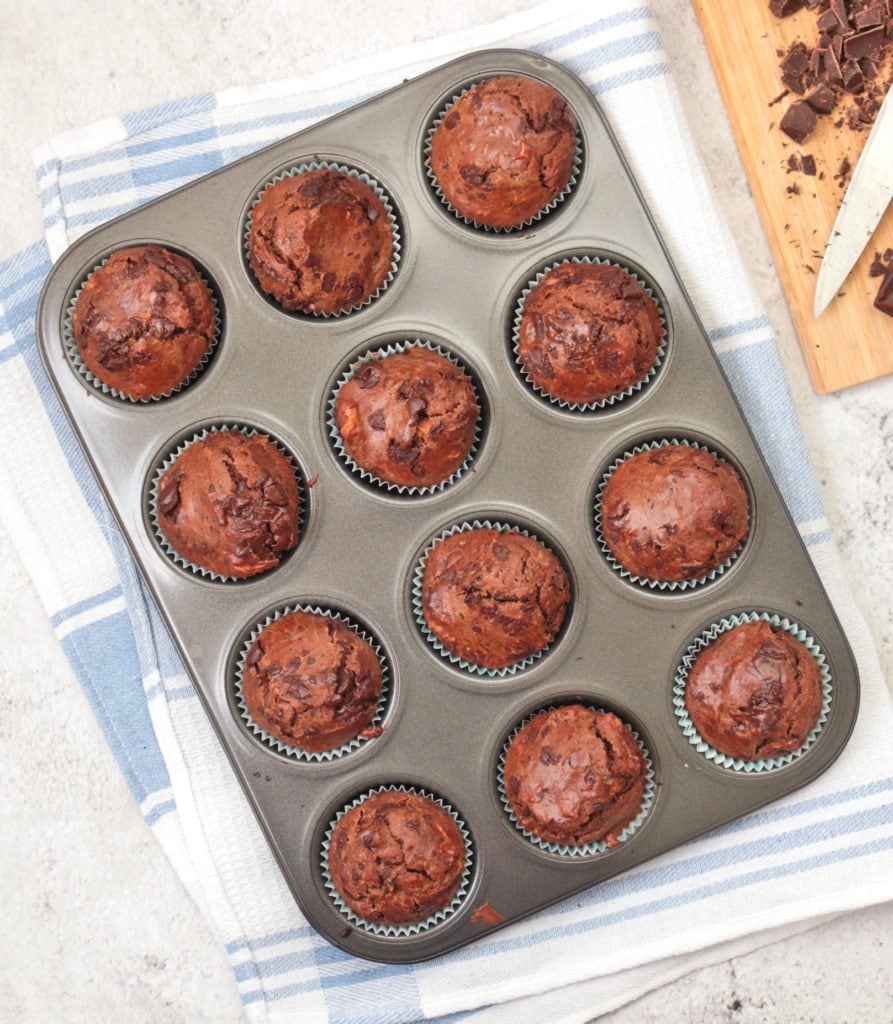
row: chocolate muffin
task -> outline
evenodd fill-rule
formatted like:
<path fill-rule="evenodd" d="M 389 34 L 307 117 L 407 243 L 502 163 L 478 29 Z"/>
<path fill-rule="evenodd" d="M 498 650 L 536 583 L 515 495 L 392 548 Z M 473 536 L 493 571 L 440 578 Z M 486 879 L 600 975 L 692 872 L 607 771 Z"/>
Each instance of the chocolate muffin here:
<path fill-rule="evenodd" d="M 570 582 L 558 558 L 538 541 L 517 531 L 478 527 L 449 535 L 436 543 L 426 559 L 422 581 L 421 608 L 427 628 L 447 651 L 476 667 L 488 670 L 507 668 L 541 651 L 551 642 L 562 625 L 570 597 Z"/>
<path fill-rule="evenodd" d="M 376 712 L 382 688 L 382 674 L 379 660 L 371 645 L 344 622 L 326 615 L 296 609 L 283 615 L 264 628 L 249 648 L 242 673 L 242 694 L 249 713 L 256 724 L 283 743 L 314 752 L 329 750 L 345 745 L 370 724 Z"/>
<path fill-rule="evenodd" d="M 739 475 L 733 466 L 710 452 L 685 444 L 667 444 L 647 449 L 625 459 L 611 474 L 603 492 L 601 517 L 604 540 L 615 560 L 632 575 L 648 580 L 669 581 L 699 581 L 737 552 L 746 535 L 748 526 L 748 499 Z"/>
<path fill-rule="evenodd" d="M 90 275 L 77 298 L 72 315 L 73 340 L 83 365 L 101 382 L 133 401 L 164 397 L 186 382 L 201 363 L 214 341 L 216 319 L 212 295 L 193 262 L 156 244 L 119 250 Z"/>
<path fill-rule="evenodd" d="M 459 889 L 465 865 L 466 848 L 458 823 L 443 806 L 426 796 L 400 790 L 372 792 L 363 802 L 349 810 L 340 818 L 333 829 L 328 856 L 329 875 L 341 899 L 358 917 L 366 921 L 392 926 L 418 924 L 449 905 Z"/>
<path fill-rule="evenodd" d="M 503 789 L 513 813 L 523 829 L 547 843 L 575 846 L 602 841 L 609 847 L 616 846 L 621 833 L 640 811 L 647 778 L 647 762 L 633 733 L 616 715 L 573 704 L 542 712 L 521 728 L 508 745 L 503 774 Z"/>
<path fill-rule="evenodd" d="M 520 365 L 533 384 L 552 398 L 578 405 L 600 402 L 620 393 L 642 381 L 653 367 L 663 329 L 656 304 L 631 274 L 616 265 L 565 262 L 549 271 L 527 295 L 519 328 L 517 352 Z"/>
<path fill-rule="evenodd" d="M 698 655 L 689 672 L 685 687 L 685 707 L 694 726 L 705 741 L 722 754 L 747 761 L 773 758 L 798 750 L 818 723 L 823 699 L 820 667 L 810 651 L 788 631 L 763 620 L 740 624 L 722 633 Z"/>
<path fill-rule="evenodd" d="M 164 473 L 157 486 L 157 520 L 160 533 L 179 556 L 190 563 L 226 577 L 246 578 L 277 566 L 282 553 L 294 547 L 298 541 L 299 498 L 295 470 L 287 457 L 268 439 L 258 434 L 248 436 L 235 429 L 212 431 L 206 437 L 188 445 Z"/>
<path fill-rule="evenodd" d="M 475 390 L 469 377 L 447 358 L 421 345 L 416 345 L 403 352 L 390 354 L 366 363 L 340 388 L 334 407 L 334 418 L 346 453 L 360 468 L 388 483 L 415 488 L 431 487 L 447 480 L 464 464 L 473 444 L 479 412 Z"/>
<path fill-rule="evenodd" d="M 250 265 L 262 290 L 287 310 L 319 314 L 339 314 L 363 304 L 386 283 L 393 258 L 393 232 L 384 203 L 366 183 L 351 175 L 325 167 L 287 176 L 266 187 L 252 211 L 247 245 Z"/>
<path fill-rule="evenodd" d="M 489 228 L 512 229 L 537 216 L 563 193 L 574 172 L 577 121 L 563 97 L 552 86 L 522 75 L 506 75 L 489 78 L 464 92 L 450 107 L 431 135 L 430 168 L 445 199 L 459 215 Z"/>

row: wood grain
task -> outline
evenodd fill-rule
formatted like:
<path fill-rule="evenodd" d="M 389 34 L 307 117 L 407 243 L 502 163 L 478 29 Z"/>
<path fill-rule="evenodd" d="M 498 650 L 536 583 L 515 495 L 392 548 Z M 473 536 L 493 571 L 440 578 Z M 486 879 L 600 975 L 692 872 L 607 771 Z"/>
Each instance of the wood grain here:
<path fill-rule="evenodd" d="M 805 10 L 779 21 L 769 12 L 767 0 L 692 0 L 768 240 L 813 386 L 819 392 L 834 391 L 893 372 L 893 320 L 872 306 L 881 279 L 867 276 L 874 252 L 893 247 L 893 206 L 888 210 L 851 275 L 818 321 L 812 314 L 816 274 L 847 183 L 836 177 L 846 157 L 854 166 L 868 133 L 834 127 L 846 105 L 842 101 L 834 113 L 819 118 L 818 128 L 800 147 L 778 129 L 778 122 L 794 96 L 772 103 L 783 90 L 778 71 L 778 51 L 801 39 L 811 47 L 816 38 L 815 13 Z M 813 178 L 787 166 L 791 156 L 813 155 L 818 172 Z"/>

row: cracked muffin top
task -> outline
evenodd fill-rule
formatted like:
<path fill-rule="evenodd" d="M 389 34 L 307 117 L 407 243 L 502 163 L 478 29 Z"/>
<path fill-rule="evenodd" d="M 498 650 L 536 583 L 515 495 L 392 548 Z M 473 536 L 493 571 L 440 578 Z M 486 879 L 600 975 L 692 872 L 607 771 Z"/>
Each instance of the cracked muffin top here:
<path fill-rule="evenodd" d="M 297 545 L 299 509 L 298 485 L 291 461 L 268 439 L 258 434 L 247 436 L 236 429 L 212 431 L 204 438 L 187 445 L 158 482 L 157 516 L 159 529 L 172 548 L 186 561 L 225 577 L 246 578 L 279 565 L 281 554 Z"/>
<path fill-rule="evenodd" d="M 188 380 L 212 345 L 216 324 L 212 296 L 192 261 L 157 245 L 145 245 L 117 251 L 89 276 L 78 296 L 72 315 L 73 339 L 83 364 L 97 379 L 134 401 L 166 396 Z"/>
<path fill-rule="evenodd" d="M 480 527 L 452 534 L 438 541 L 426 559 L 422 582 L 422 614 L 431 633 L 448 652 L 473 665 L 488 670 L 504 669 L 541 651 L 552 641 L 563 623 L 570 596 L 570 582 L 558 558 L 540 542 L 517 531 Z"/>
<path fill-rule="evenodd" d="M 366 362 L 340 389 L 334 407 L 334 417 L 345 451 L 358 466 L 379 479 L 395 485 L 417 488 L 434 486 L 448 480 L 465 462 L 474 441 L 479 412 L 475 390 L 469 377 L 447 358 L 418 344 L 404 352 L 391 354 Z"/>
<path fill-rule="evenodd" d="M 361 305 L 387 281 L 393 254 L 393 232 L 384 204 L 372 189 L 358 178 L 329 168 L 318 168 L 283 178 L 265 188 L 252 210 L 248 246 L 249 264 L 262 290 L 287 310 L 319 314 L 338 314 Z"/>
<path fill-rule="evenodd" d="M 722 633 L 698 655 L 689 673 L 685 688 L 685 706 L 693 725 L 708 744 L 724 755 L 750 761 L 775 757 L 800 749 L 818 722 L 822 704 L 821 673 L 817 662 L 805 645 L 785 629 L 759 620 L 739 625 Z"/>
<path fill-rule="evenodd" d="M 430 168 L 445 199 L 461 216 L 490 228 L 513 229 L 534 217 L 560 196 L 573 175 L 577 123 L 564 98 L 552 86 L 522 75 L 494 76 L 470 88 L 451 105 L 431 137 Z"/>
<path fill-rule="evenodd" d="M 741 479 L 734 466 L 708 451 L 685 444 L 668 444 L 627 457 L 612 473 L 603 491 L 601 516 L 603 537 L 614 559 L 632 575 L 651 580 L 670 581 L 699 580 L 724 563 L 741 546 L 748 529 L 748 499 Z"/>
<path fill-rule="evenodd" d="M 339 747 L 351 740 L 369 725 L 376 711 L 382 687 L 381 664 L 372 647 L 347 624 L 330 616 L 296 609 L 281 616 L 263 629 L 249 649 L 242 675 L 242 693 L 250 715 L 259 726 L 284 743 L 310 751 L 323 751 Z"/>
<path fill-rule="evenodd" d="M 396 790 L 371 793 L 363 802 L 347 811 L 336 823 L 331 837 L 328 861 L 332 882 L 345 904 L 363 920 L 389 925 L 418 924 L 449 904 L 458 891 L 464 871 L 466 850 L 461 830 L 453 817 L 442 805 L 421 794 Z"/>
<path fill-rule="evenodd" d="M 605 264 L 564 263 L 550 270 L 526 297 L 518 334 L 518 360 L 533 384 L 554 399 L 581 405 L 602 401 L 642 381 L 653 365 L 663 330 L 656 304 L 631 274 L 619 267 Z"/>
<path fill-rule="evenodd" d="M 545 842 L 571 846 L 604 841 L 608 847 L 616 846 L 621 832 L 640 812 L 648 771 L 645 758 L 633 733 L 615 714 L 573 704 L 541 712 L 519 730 L 510 743 L 505 758 L 503 786 L 507 800 L 522 827 Z"/>

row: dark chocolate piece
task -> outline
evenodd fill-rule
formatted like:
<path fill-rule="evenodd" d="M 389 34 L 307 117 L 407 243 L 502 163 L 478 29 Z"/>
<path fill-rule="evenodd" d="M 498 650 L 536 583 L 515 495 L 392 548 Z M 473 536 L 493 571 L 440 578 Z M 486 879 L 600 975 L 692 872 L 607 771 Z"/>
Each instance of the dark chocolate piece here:
<path fill-rule="evenodd" d="M 874 301 L 874 306 L 879 310 L 889 316 L 893 317 L 893 262 L 887 268 L 876 297 Z"/>
<path fill-rule="evenodd" d="M 817 116 L 812 107 L 804 101 L 798 100 L 791 105 L 782 118 L 779 125 L 782 131 L 798 144 L 802 143 L 815 129 L 817 122 Z"/>
<path fill-rule="evenodd" d="M 818 114 L 828 114 L 834 109 L 837 99 L 835 92 L 825 83 L 819 83 L 812 92 L 805 96 L 805 100 Z"/>
<path fill-rule="evenodd" d="M 804 6 L 805 0 L 770 0 L 769 6 L 770 10 L 776 17 L 783 18 L 798 11 Z"/>
<path fill-rule="evenodd" d="M 844 51 L 847 58 L 858 60 L 866 57 L 878 61 L 882 58 L 885 46 L 884 41 L 884 29 L 879 27 L 848 36 L 844 43 Z"/>
<path fill-rule="evenodd" d="M 815 176 L 816 172 L 816 163 L 814 157 L 808 154 L 803 156 L 801 164 L 803 173 L 808 176 Z"/>
<path fill-rule="evenodd" d="M 862 91 L 864 87 L 864 76 L 858 64 L 855 60 L 850 59 L 846 61 L 842 67 L 843 86 L 845 90 L 851 93 L 857 93 Z"/>

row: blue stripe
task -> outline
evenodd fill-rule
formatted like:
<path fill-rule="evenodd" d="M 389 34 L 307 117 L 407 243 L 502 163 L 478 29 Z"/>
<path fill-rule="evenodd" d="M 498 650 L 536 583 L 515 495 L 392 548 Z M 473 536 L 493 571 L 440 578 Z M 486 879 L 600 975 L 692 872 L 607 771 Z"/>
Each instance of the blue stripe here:
<path fill-rule="evenodd" d="M 531 45 L 530 49 L 544 55 L 569 45 L 584 37 L 597 34 L 620 25 L 635 22 L 649 20 L 652 14 L 645 6 L 597 19 L 568 33 L 553 37 L 545 41 Z"/>
<path fill-rule="evenodd" d="M 649 31 L 639 34 L 626 37 L 596 46 L 580 53 L 570 56 L 564 63 L 579 75 L 633 56 L 662 50 L 662 43 L 656 32 Z M 641 72 L 646 69 L 636 69 Z"/>
<path fill-rule="evenodd" d="M 150 827 L 153 825 L 163 816 L 176 811 L 176 805 L 175 800 L 171 799 L 162 802 L 154 807 L 144 815 L 144 819 Z"/>
<path fill-rule="evenodd" d="M 221 167 L 223 163 L 219 150 L 217 149 L 209 152 L 194 154 L 165 161 L 161 163 L 140 166 L 135 164 L 132 171 L 134 184 L 139 188 L 144 188 L 178 179 L 189 179 L 206 174 Z"/>
<path fill-rule="evenodd" d="M 175 120 L 214 110 L 217 106 L 217 96 L 213 93 L 204 93 L 182 99 L 159 104 L 124 116 L 120 119 L 129 138 Z"/>
<path fill-rule="evenodd" d="M 795 412 L 787 381 L 774 340 L 770 337 L 760 342 L 718 354 L 720 363 L 737 398 L 746 413 L 748 422 L 760 446 L 774 479 L 795 522 L 806 522 L 820 518 L 824 513 L 810 458 Z M 785 438 L 785 443 L 778 443 L 775 438 Z"/>
<path fill-rule="evenodd" d="M 20 355 L 18 347 L 14 344 L 11 344 L 0 350 L 0 367 Z"/>
<path fill-rule="evenodd" d="M 102 592 L 91 596 L 66 607 L 52 616 L 50 621 L 54 628 L 73 617 L 123 595 L 119 583 Z"/>
<path fill-rule="evenodd" d="M 723 326 L 719 326 L 708 332 L 709 339 L 714 342 L 753 331 L 770 327 L 770 322 L 767 315 L 762 315 Z"/>
<path fill-rule="evenodd" d="M 185 131 L 155 136 L 145 141 L 137 142 L 127 142 L 127 152 L 133 157 L 140 158 L 160 152 L 171 152 L 181 147 L 201 143 L 216 143 L 217 133 L 213 124 L 198 128 L 191 127 Z"/>
<path fill-rule="evenodd" d="M 618 88 L 622 88 L 635 83 L 652 79 L 668 76 L 670 71 L 668 63 L 660 63 L 618 74 L 604 79 L 592 86 L 597 95 L 601 96 Z"/>
<path fill-rule="evenodd" d="M 823 530 L 803 535 L 803 542 L 808 547 L 812 547 L 821 543 L 825 543 L 833 539 L 833 533 L 830 528 Z"/>

